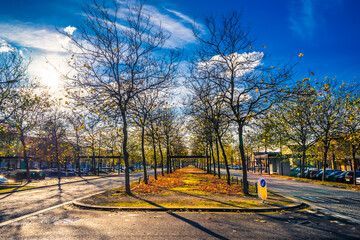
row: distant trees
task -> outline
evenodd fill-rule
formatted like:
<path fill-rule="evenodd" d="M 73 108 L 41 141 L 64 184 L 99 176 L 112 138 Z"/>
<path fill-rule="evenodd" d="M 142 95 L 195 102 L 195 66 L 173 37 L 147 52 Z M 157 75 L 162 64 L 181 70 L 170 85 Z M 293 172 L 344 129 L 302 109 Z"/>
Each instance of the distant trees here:
<path fill-rule="evenodd" d="M 328 79 L 325 79 L 323 83 L 318 87 L 316 93 L 316 98 L 311 102 L 309 106 L 311 111 L 309 115 L 304 116 L 317 140 L 323 148 L 323 173 L 322 180 L 325 181 L 325 171 L 327 167 L 327 159 L 328 153 L 331 143 L 331 141 L 339 137 L 341 133 L 342 120 L 342 116 L 344 113 L 343 109 L 344 99 L 341 95 L 341 91 L 337 88 L 335 83 Z"/>
<path fill-rule="evenodd" d="M 43 128 L 44 131 L 51 143 L 49 147 L 55 155 L 51 156 L 54 158 L 57 165 L 58 175 L 58 180 L 60 185 L 61 175 L 61 160 L 60 155 L 61 145 L 64 141 L 66 137 L 65 116 L 64 111 L 63 113 L 60 109 L 59 101 L 52 103 L 52 107 L 48 111 L 48 116 L 44 119 Z"/>
<path fill-rule="evenodd" d="M 316 138 L 312 132 L 312 126 L 313 122 L 311 121 L 312 109 L 312 104 L 316 99 L 316 93 L 315 89 L 311 89 L 309 81 L 311 79 L 306 78 L 297 83 L 294 90 L 295 93 L 293 97 L 279 104 L 275 109 L 271 111 L 272 118 L 278 127 L 277 130 L 283 133 L 288 141 L 297 144 L 301 153 L 300 176 L 304 178 L 304 171 L 306 156 L 306 152 L 316 143 Z"/>
<path fill-rule="evenodd" d="M 343 105 L 342 107 L 344 108 L 341 116 L 343 123 L 343 128 L 344 134 L 343 134 L 346 145 L 350 145 L 350 148 L 352 160 L 352 168 L 354 171 L 353 180 L 354 178 L 354 184 L 356 184 L 356 171 L 358 168 L 356 156 L 360 149 L 360 91 L 353 91 L 356 86 L 352 86 L 342 95 L 344 99 Z"/>
<path fill-rule="evenodd" d="M 36 89 L 36 85 L 29 83 L 25 83 L 20 87 L 16 89 L 16 97 L 13 97 L 7 100 L 5 106 L 4 113 L 8 116 L 6 122 L 11 128 L 15 129 L 18 134 L 19 139 L 22 145 L 23 157 L 24 157 L 25 167 L 27 171 L 28 182 L 31 182 L 31 178 L 29 170 L 29 164 L 27 138 L 30 134 L 38 128 L 44 118 L 44 114 L 49 105 L 47 100 L 48 96 L 46 92 L 40 92 Z"/>

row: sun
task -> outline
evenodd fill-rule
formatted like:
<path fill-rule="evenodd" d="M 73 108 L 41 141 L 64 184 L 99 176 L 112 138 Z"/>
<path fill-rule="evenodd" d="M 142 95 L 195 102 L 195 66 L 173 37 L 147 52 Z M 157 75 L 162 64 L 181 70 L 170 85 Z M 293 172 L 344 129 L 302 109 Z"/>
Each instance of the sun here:
<path fill-rule="evenodd" d="M 52 88 L 56 88 L 59 87 L 60 81 L 60 74 L 54 69 L 50 69 L 47 67 L 45 67 L 39 70 L 39 75 L 41 83 L 48 87 Z"/>

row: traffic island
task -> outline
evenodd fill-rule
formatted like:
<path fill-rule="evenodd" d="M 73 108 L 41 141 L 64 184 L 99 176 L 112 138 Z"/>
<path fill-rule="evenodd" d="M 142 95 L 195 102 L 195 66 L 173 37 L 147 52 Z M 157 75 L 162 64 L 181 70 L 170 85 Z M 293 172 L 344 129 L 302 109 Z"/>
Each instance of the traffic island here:
<path fill-rule="evenodd" d="M 157 181 L 152 176 L 146 185 L 142 180 L 131 184 L 131 196 L 125 193 L 124 187 L 117 188 L 86 198 L 73 204 L 81 208 L 101 210 L 124 211 L 185 211 L 236 212 L 260 212 L 277 211 L 298 208 L 304 205 L 301 203 L 297 203 L 285 197 L 269 192 L 267 198 L 264 203 L 259 199 L 254 186 L 250 186 L 249 190 L 250 194 L 246 195 L 242 194 L 241 185 L 236 183 L 228 185 L 226 180 L 217 178 L 217 176 L 211 175 L 195 167 L 189 167 L 177 170 L 173 173 L 158 177 Z"/>

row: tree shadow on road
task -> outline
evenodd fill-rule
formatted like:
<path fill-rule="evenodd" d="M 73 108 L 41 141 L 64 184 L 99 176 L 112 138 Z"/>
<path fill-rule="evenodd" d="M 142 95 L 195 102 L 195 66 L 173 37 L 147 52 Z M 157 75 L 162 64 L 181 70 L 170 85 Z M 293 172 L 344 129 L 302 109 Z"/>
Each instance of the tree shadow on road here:
<path fill-rule="evenodd" d="M 218 234 L 203 226 L 196 222 L 181 216 L 173 212 L 166 212 L 170 215 L 180 220 L 185 222 L 194 227 L 216 238 L 226 240 L 227 238 Z M 137 199 L 148 203 L 152 205 L 162 209 L 166 209 L 166 208 L 159 205 L 158 204 L 148 200 L 142 198 L 134 195 L 128 195 L 130 196 Z"/>

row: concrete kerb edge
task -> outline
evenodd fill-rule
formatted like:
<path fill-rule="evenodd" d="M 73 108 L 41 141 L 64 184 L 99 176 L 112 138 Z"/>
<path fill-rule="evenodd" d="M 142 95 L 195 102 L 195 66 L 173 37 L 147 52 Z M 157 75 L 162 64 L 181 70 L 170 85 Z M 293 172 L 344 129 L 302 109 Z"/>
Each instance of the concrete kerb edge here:
<path fill-rule="evenodd" d="M 28 191 L 38 189 L 49 187 L 58 186 L 59 184 L 50 184 L 52 185 L 47 185 L 43 186 L 35 187 L 24 189 L 15 190 L 6 192 L 0 192 L 0 195 L 2 195 L 6 194 L 19 192 L 24 191 Z M 84 181 L 87 181 L 85 180 L 76 180 L 76 181 L 60 183 L 61 186 L 62 185 L 76 183 Z M 106 177 L 114 177 L 112 176 L 101 176 L 103 177 L 98 177 L 90 179 L 86 179 L 89 181 L 98 179 Z"/>
<path fill-rule="evenodd" d="M 112 207 L 95 205 L 85 204 L 75 200 L 71 203 L 75 206 L 84 209 L 104 211 L 143 211 L 166 212 L 170 211 L 199 212 L 199 211 L 206 212 L 270 212 L 287 210 L 291 210 L 310 206 L 296 198 L 289 197 L 277 192 L 278 191 L 269 190 L 269 192 L 282 197 L 290 200 L 295 203 L 285 206 L 278 207 L 256 208 L 175 208 L 143 207 Z M 93 194 L 93 196 L 97 194 Z"/>
<path fill-rule="evenodd" d="M 194 207 L 175 208 L 143 207 L 113 207 L 85 204 L 78 201 L 73 201 L 73 205 L 82 209 L 94 210 L 105 211 L 133 211 L 140 212 L 144 211 L 144 212 L 148 211 L 161 212 L 177 211 L 190 212 L 200 212 L 198 211 L 205 212 L 270 212 L 296 209 L 304 206 L 304 203 L 300 202 L 296 202 L 293 204 L 285 206 L 277 207 L 252 208 L 201 208 L 203 207 L 198 208 Z"/>

